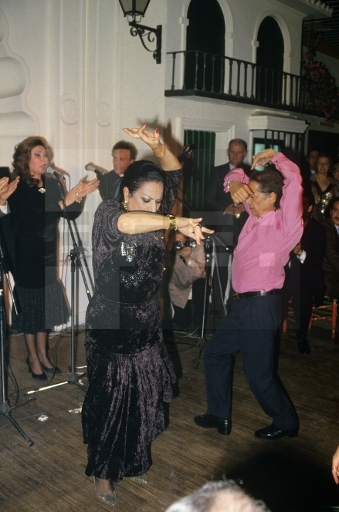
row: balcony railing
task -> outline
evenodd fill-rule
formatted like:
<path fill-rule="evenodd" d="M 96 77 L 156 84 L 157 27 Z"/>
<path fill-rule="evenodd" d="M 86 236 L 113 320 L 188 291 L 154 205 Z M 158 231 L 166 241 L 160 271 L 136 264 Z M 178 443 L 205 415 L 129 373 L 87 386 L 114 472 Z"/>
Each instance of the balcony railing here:
<path fill-rule="evenodd" d="M 190 50 L 192 51 L 183 51 L 169 52 L 168 55 L 172 57 L 171 82 L 165 92 L 165 96 L 193 96 L 214 98 L 261 106 L 313 115 L 318 115 L 308 100 L 308 96 L 302 76 L 275 70 L 260 66 L 253 63 L 225 56 L 220 56 L 204 52 Z"/>

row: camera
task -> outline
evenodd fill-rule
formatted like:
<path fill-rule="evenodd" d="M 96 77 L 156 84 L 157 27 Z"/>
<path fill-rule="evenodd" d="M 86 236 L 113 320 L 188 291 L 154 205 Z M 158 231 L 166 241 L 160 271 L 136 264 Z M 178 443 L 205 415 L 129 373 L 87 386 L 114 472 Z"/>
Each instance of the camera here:
<path fill-rule="evenodd" d="M 180 241 L 176 241 L 175 244 L 175 248 L 176 250 L 180 250 L 184 248 L 185 247 L 189 247 L 193 249 L 194 248 L 197 246 L 197 242 L 195 240 L 191 239 L 189 240 L 188 240 L 184 243 Z"/>

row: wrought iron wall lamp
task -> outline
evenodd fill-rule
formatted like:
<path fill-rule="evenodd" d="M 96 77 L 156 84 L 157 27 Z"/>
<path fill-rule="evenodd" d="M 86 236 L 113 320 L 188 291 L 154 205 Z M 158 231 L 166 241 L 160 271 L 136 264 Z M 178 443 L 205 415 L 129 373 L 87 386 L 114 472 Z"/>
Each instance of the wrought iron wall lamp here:
<path fill-rule="evenodd" d="M 130 16 L 133 20 L 128 22 L 131 28 L 130 32 L 132 36 L 139 36 L 142 44 L 147 51 L 153 52 L 153 57 L 159 65 L 161 62 L 162 25 L 159 25 L 155 28 L 148 27 L 137 23 L 136 19 L 145 15 L 150 0 L 119 0 L 121 6 L 124 14 L 124 16 Z M 155 41 L 155 49 L 148 48 L 148 45 L 154 43 Z"/>

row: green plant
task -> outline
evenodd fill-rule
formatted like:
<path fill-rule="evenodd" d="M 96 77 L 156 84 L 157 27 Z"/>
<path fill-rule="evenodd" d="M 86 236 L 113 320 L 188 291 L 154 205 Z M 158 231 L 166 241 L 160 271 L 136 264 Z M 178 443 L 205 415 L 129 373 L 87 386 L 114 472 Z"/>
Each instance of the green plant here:
<path fill-rule="evenodd" d="M 339 123 L 339 90 L 335 79 L 324 64 L 316 59 L 316 47 L 319 43 L 320 39 L 318 37 L 313 46 L 309 48 L 304 54 L 302 62 L 303 74 L 305 85 L 305 89 L 308 94 L 310 104 L 317 112 L 328 120 L 334 123 Z"/>

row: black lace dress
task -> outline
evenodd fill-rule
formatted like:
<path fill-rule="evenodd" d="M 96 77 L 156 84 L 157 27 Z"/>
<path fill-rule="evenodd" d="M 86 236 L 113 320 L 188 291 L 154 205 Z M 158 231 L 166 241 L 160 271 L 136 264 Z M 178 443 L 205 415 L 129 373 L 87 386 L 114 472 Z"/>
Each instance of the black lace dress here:
<path fill-rule="evenodd" d="M 122 234 L 117 227 L 117 220 L 124 212 L 120 204 L 114 199 L 102 202 L 96 211 L 93 229 L 93 262 L 95 282 L 95 291 L 88 306 L 86 318 L 86 350 L 89 385 L 85 398 L 82 411 L 84 442 L 88 444 L 88 462 L 85 474 L 117 482 L 125 476 L 134 476 L 144 474 L 151 465 L 150 444 L 165 428 L 164 403 L 172 400 L 172 384 L 175 380 L 175 372 L 163 342 L 160 308 L 158 294 L 164 268 L 166 249 L 162 231 L 132 235 Z M 181 176 L 181 171 L 166 172 L 166 184 L 161 213 L 168 213 L 173 205 Z"/>

